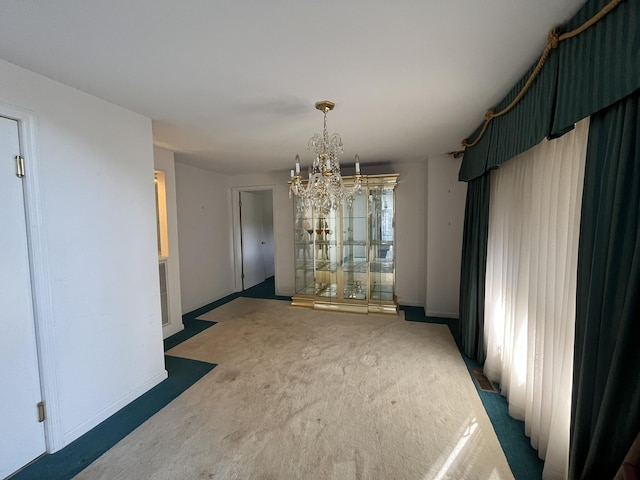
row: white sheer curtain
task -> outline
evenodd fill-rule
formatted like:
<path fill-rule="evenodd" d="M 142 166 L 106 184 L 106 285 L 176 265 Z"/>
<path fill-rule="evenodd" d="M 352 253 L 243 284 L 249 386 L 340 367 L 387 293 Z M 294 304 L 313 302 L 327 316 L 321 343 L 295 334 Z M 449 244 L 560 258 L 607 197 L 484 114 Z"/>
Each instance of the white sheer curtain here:
<path fill-rule="evenodd" d="M 579 123 L 573 131 L 555 140 L 543 142 L 491 172 L 491 195 L 487 262 L 484 341 L 487 353 L 484 371 L 489 378 L 500 383 L 501 391 L 508 399 L 510 415 L 525 421 L 525 432 L 545 463 L 543 479 L 563 479 L 567 477 L 574 335 L 577 254 L 584 167 L 588 129 L 588 118 Z"/>

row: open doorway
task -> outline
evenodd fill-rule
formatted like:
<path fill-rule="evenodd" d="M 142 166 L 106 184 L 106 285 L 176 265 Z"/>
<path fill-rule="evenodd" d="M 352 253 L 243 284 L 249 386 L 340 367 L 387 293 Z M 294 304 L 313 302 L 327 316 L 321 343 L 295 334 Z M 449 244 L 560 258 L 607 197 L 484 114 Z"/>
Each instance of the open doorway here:
<path fill-rule="evenodd" d="M 234 229 L 235 237 L 234 245 L 236 265 L 236 290 L 246 290 L 258 284 L 275 275 L 274 223 L 273 208 L 273 193 L 271 189 L 239 189 L 234 192 L 234 211 L 238 211 Z"/>

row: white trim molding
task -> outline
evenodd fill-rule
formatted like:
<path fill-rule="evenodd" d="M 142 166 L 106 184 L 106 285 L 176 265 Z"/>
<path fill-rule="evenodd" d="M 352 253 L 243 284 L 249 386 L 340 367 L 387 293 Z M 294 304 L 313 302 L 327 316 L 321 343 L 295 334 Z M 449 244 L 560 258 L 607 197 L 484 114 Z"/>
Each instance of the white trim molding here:
<path fill-rule="evenodd" d="M 61 419 L 58 363 L 55 347 L 55 339 L 54 318 L 50 285 L 50 269 L 48 261 L 47 242 L 43 204 L 39 179 L 40 168 L 37 145 L 37 119 L 34 112 L 12 105 L 0 102 L 0 115 L 18 121 L 21 153 L 25 160 L 27 172 L 24 178 L 24 193 L 29 254 L 31 269 L 36 338 L 40 373 L 40 381 L 42 397 L 46 407 L 46 416 L 44 427 L 47 452 L 52 454 L 64 447 L 65 443 Z"/>
<path fill-rule="evenodd" d="M 241 192 L 268 191 L 272 191 L 272 203 L 273 197 L 274 185 L 260 185 L 258 186 L 237 186 L 231 187 L 232 231 L 234 269 L 234 291 L 238 292 L 242 291 L 242 266 L 241 239 L 240 211 L 239 204 Z M 278 258 L 277 239 L 274 234 L 274 259 L 277 266 Z M 274 229 L 275 227 L 275 219 L 276 211 L 274 207 Z"/>
<path fill-rule="evenodd" d="M 65 434 L 64 439 L 65 443 L 70 443 L 89 431 L 150 390 L 168 378 L 168 372 L 164 370 L 143 384 L 134 389 L 126 395 L 107 407 L 97 414 L 71 430 Z"/>

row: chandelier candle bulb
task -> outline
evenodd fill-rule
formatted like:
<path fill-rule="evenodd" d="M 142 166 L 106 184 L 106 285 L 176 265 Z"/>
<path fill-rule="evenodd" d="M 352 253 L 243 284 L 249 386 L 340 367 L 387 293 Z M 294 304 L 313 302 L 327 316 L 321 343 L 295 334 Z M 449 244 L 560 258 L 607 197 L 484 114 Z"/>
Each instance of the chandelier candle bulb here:
<path fill-rule="evenodd" d="M 360 173 L 360 166 L 359 161 L 359 157 L 356 153 L 355 158 L 355 171 L 358 176 Z"/>
<path fill-rule="evenodd" d="M 295 168 L 296 174 L 299 174 L 300 172 L 300 162 L 299 155 L 296 155 L 295 164 Z"/>
<path fill-rule="evenodd" d="M 295 177 L 294 176 L 294 171 L 292 168 L 291 173 L 291 178 Z"/>

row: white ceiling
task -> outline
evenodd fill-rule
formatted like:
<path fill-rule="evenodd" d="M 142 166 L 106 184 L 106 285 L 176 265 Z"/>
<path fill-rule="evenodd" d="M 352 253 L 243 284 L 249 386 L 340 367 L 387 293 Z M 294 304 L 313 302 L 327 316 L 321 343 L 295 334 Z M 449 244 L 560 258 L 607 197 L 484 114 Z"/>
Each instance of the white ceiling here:
<path fill-rule="evenodd" d="M 543 50 L 548 30 L 572 17 L 585 0 L 394 0 L 327 0 L 321 3 L 301 0 L 55 0 L 2 0 L 0 7 L 0 58 L 153 118 L 154 144 L 175 151 L 180 161 L 227 174 L 289 170 L 297 152 L 308 165 L 307 139 L 322 129 L 322 115 L 313 108 L 316 100 L 334 100 L 337 108 L 328 115 L 328 133 L 340 132 L 346 148 L 342 163 L 349 166 L 358 152 L 366 174 L 366 164 L 419 160 L 459 148 L 459 142 L 483 120 L 485 110 L 500 100 Z"/>

